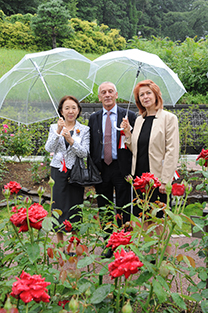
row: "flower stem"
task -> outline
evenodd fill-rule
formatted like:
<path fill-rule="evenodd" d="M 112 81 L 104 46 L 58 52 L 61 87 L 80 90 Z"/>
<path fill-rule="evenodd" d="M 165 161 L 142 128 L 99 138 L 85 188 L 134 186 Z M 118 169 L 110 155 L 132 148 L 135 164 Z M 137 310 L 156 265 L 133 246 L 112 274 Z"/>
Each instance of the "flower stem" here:
<path fill-rule="evenodd" d="M 121 277 L 119 277 L 119 283 L 117 296 L 116 301 L 116 313 L 119 313 L 120 311 L 120 295 L 121 281 Z"/>

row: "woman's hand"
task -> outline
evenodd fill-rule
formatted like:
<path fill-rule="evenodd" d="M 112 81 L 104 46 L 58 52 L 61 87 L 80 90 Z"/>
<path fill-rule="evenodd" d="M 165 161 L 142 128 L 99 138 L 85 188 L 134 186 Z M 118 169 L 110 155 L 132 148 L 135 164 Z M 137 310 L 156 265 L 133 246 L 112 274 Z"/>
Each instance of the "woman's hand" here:
<path fill-rule="evenodd" d="M 65 126 L 66 126 L 65 123 L 64 119 L 61 117 L 60 117 L 57 124 L 58 124 L 57 132 L 59 135 Z"/>
<path fill-rule="evenodd" d="M 166 189 L 165 186 L 167 185 L 162 183 L 160 187 L 159 188 L 159 192 L 163 194 L 166 194 Z"/>
<path fill-rule="evenodd" d="M 73 145 L 74 141 L 74 140 L 71 135 L 70 131 L 69 131 L 65 128 L 64 127 L 62 134 L 66 140 L 70 145 Z"/>
<path fill-rule="evenodd" d="M 129 123 L 128 118 L 123 118 L 123 120 L 120 125 L 120 126 L 123 130 L 125 134 L 126 137 L 129 137 L 131 134 L 131 130 L 130 132 L 131 127 Z"/>

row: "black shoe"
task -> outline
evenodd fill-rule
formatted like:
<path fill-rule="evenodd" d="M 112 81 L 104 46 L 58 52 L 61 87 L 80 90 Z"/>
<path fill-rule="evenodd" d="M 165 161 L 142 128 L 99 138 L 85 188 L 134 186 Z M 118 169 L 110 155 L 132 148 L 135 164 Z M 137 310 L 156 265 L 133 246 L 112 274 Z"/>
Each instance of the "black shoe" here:
<path fill-rule="evenodd" d="M 111 258 L 113 255 L 113 251 L 110 247 L 107 252 L 102 252 L 101 256 L 103 259 L 107 258 Z"/>

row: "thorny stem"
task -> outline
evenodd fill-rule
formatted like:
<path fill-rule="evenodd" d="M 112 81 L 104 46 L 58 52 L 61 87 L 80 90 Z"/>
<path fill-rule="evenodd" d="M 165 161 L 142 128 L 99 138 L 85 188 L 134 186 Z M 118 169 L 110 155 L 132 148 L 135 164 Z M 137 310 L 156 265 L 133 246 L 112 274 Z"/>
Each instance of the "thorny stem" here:
<path fill-rule="evenodd" d="M 159 250 L 160 244 L 164 239 L 165 233 L 166 233 L 166 229 L 168 218 L 166 213 L 165 216 L 163 228 L 163 230 L 159 238 L 158 245 L 158 247 L 156 257 L 156 262 L 157 262 L 159 254 Z M 167 206 L 165 207 L 169 208 L 170 196 L 169 192 L 168 194 L 167 192 Z"/>
<path fill-rule="evenodd" d="M 124 290 L 122 304 L 122 308 L 124 305 L 125 298 L 126 290 L 128 285 L 128 281 L 129 280 L 125 279 L 125 285 Z M 132 277 L 132 276 L 131 274 L 130 281 Z"/>
<path fill-rule="evenodd" d="M 120 296 L 121 282 L 121 277 L 119 277 L 119 282 L 118 291 L 116 299 L 116 313 L 119 313 L 120 311 L 120 305 L 119 304 L 120 300 Z"/>

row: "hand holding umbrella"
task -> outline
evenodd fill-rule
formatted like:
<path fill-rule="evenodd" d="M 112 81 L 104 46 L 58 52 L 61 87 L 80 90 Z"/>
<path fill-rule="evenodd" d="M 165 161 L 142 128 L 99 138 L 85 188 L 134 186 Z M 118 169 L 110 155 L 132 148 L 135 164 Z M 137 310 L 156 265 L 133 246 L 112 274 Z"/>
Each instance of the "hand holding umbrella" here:
<path fill-rule="evenodd" d="M 130 125 L 127 117 L 123 118 L 123 120 L 120 125 L 121 128 L 124 132 L 126 137 L 129 137 L 131 134 L 131 125 Z"/>

